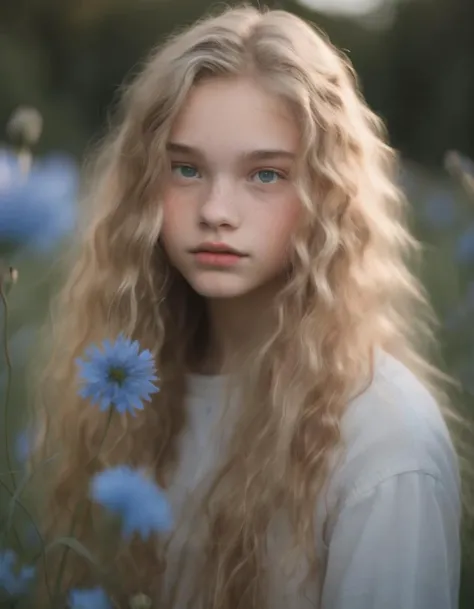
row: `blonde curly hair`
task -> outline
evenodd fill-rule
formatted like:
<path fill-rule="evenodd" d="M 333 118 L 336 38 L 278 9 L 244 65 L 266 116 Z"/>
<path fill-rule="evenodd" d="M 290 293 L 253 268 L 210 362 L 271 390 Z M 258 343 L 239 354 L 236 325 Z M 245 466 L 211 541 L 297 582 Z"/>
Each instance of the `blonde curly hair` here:
<path fill-rule="evenodd" d="M 208 531 L 192 604 L 210 609 L 259 608 L 267 606 L 264 563 L 266 531 L 277 508 L 284 507 L 290 519 L 295 544 L 305 552 L 312 569 L 318 570 L 317 546 L 313 529 L 315 504 L 329 473 L 330 457 L 341 444 L 340 421 L 349 399 L 370 380 L 372 353 L 380 347 L 408 366 L 435 393 L 447 416 L 456 419 L 439 388 L 441 374 L 428 363 L 433 321 L 423 290 L 410 268 L 420 248 L 407 229 L 406 203 L 397 185 L 395 152 L 387 145 L 382 121 L 363 102 L 352 66 L 321 33 L 291 13 L 242 6 L 206 18 L 174 35 L 152 54 L 138 75 L 124 89 L 115 127 L 102 144 L 90 177 L 85 222 L 67 265 L 67 281 L 54 303 L 52 320 L 44 341 L 46 364 L 41 372 L 41 389 L 38 411 L 44 425 L 41 459 L 59 449 L 62 454 L 46 486 L 44 509 L 48 535 L 71 531 L 71 518 L 79 501 L 88 506 L 87 487 L 91 472 L 119 461 L 147 467 L 164 487 L 172 481 L 173 464 L 179 459 L 177 440 L 185 425 L 184 390 L 188 358 L 206 336 L 205 303 L 169 265 L 160 243 L 160 188 L 167 165 L 166 144 L 170 130 L 192 87 L 202 79 L 244 75 L 254 79 L 287 102 L 302 132 L 297 185 L 306 219 L 293 241 L 291 276 L 276 300 L 277 326 L 251 359 L 251 368 L 243 362 L 239 370 L 241 406 L 229 450 L 203 505 Z M 154 353 L 161 380 L 161 391 L 137 418 L 114 418 L 104 451 L 95 459 L 107 416 L 83 404 L 77 393 L 74 359 L 90 344 L 123 331 Z M 139 591 L 158 598 L 166 556 L 152 544 L 135 541 L 106 558 L 119 571 L 126 597 Z M 92 531 L 94 509 L 87 509 L 76 523 L 74 534 L 102 555 Z M 70 555 L 64 585 L 85 583 L 90 576 L 86 563 Z"/>

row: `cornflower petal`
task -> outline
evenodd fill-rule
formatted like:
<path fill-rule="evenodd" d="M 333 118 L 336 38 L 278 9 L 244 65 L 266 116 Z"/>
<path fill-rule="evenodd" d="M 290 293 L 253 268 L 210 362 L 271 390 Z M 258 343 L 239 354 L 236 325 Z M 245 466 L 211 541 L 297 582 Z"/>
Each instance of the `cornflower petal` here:
<path fill-rule="evenodd" d="M 160 380 L 156 373 L 153 355 L 149 350 L 140 350 L 140 345 L 138 341 L 131 341 L 121 333 L 113 343 L 107 338 L 102 343 L 100 348 L 96 345 L 89 346 L 85 351 L 84 357 L 76 360 L 80 385 L 78 393 L 81 397 L 88 400 L 94 405 L 98 405 L 101 411 L 114 407 L 118 412 L 135 414 L 135 410 L 143 410 L 143 400 L 149 401 L 152 394 L 159 391 L 159 387 L 155 383 Z"/>
<path fill-rule="evenodd" d="M 17 555 L 11 550 L 6 550 L 0 553 L 0 589 L 4 589 L 9 596 L 14 597 L 19 596 L 27 591 L 29 585 L 34 577 L 35 573 L 34 567 L 26 566 L 21 567 L 16 573 L 14 569 L 17 560 Z"/>
<path fill-rule="evenodd" d="M 146 540 L 153 532 L 165 532 L 171 529 L 172 523 L 172 517 L 170 508 L 164 493 L 155 482 L 147 478 L 138 470 L 134 470 L 127 466 L 118 466 L 102 471 L 94 476 L 91 486 L 91 498 L 114 514 L 120 517 L 122 521 L 122 535 L 127 538 L 136 533 Z"/>
<path fill-rule="evenodd" d="M 70 609 L 111 609 L 112 605 L 105 591 L 100 586 L 95 588 L 87 589 L 75 589 L 70 592 L 69 597 L 69 605 Z"/>

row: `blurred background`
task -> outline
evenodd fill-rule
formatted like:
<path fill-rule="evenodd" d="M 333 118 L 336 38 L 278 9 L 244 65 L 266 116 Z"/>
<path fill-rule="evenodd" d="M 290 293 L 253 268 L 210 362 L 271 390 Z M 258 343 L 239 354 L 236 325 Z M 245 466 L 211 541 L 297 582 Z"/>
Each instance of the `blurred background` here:
<path fill-rule="evenodd" d="M 57 281 L 61 247 L 73 229 L 76 217 L 81 165 L 88 148 L 102 136 L 122 80 L 135 71 L 150 49 L 176 26 L 191 23 L 217 3 L 203 0 L 0 0 L 0 242 L 10 244 L 1 251 L 18 270 L 20 278 L 8 298 L 8 329 L 13 375 L 11 387 L 5 357 L 0 355 L 0 390 L 11 390 L 8 421 L 1 412 L 0 431 L 8 425 L 17 464 L 24 456 L 25 436 L 21 434 L 26 401 L 25 366 L 38 326 L 47 316 L 49 299 Z M 324 28 L 334 43 L 347 53 L 359 74 L 361 86 L 370 106 L 386 121 L 392 145 L 399 151 L 404 163 L 400 180 L 412 205 L 413 230 L 426 247 L 422 276 L 441 323 L 440 336 L 446 370 L 461 381 L 460 407 L 474 420 L 474 170 L 474 77 L 474 0 L 267 0 L 266 5 L 291 11 Z M 466 530 L 461 609 L 474 608 L 474 534 Z M 0 457 L 0 482 L 5 479 L 4 457 Z M 6 320 L 2 309 L 0 321 Z M 225 5 L 239 4 L 228 0 Z"/>

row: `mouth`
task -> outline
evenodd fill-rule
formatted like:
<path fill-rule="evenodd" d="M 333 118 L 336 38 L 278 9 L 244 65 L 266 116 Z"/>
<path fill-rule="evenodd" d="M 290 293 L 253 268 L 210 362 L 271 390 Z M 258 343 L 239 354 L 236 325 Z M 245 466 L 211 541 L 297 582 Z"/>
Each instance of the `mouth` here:
<path fill-rule="evenodd" d="M 223 243 L 203 243 L 197 247 L 190 250 L 191 253 L 196 254 L 203 254 L 226 255 L 240 257 L 244 257 L 248 255 L 228 245 Z"/>
<path fill-rule="evenodd" d="M 240 261 L 248 255 L 223 243 L 204 243 L 196 248 L 190 250 L 198 264 L 201 266 L 211 268 L 229 268 L 238 265 Z"/>

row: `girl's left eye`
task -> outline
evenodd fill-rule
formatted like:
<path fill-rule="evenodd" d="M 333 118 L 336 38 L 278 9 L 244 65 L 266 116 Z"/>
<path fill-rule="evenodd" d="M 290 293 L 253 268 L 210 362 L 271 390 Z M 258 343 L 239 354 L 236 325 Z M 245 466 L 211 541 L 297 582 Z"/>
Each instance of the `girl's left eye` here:
<path fill-rule="evenodd" d="M 285 178 L 284 174 L 275 170 L 269 169 L 262 169 L 253 174 L 253 177 L 257 177 L 260 182 L 264 184 L 271 184 L 275 183 L 279 180 Z"/>

